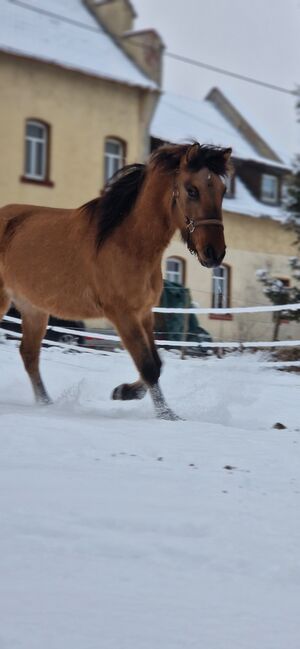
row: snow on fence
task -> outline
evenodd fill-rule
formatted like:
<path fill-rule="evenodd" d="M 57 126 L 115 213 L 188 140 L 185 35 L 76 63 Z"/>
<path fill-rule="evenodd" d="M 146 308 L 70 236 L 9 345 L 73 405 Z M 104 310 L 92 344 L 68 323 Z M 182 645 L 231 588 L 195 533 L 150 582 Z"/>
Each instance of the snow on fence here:
<path fill-rule="evenodd" d="M 236 341 L 198 342 L 183 340 L 172 341 L 159 339 L 155 341 L 158 346 L 169 347 L 197 347 L 223 349 L 265 348 L 284 347 L 293 347 L 300 346 L 300 340 L 270 341 L 258 341 L 244 342 Z M 187 308 L 171 308 L 157 307 L 152 310 L 156 313 L 183 314 L 213 314 L 217 315 L 226 314 L 263 313 L 285 311 L 295 311 L 300 310 L 300 303 L 283 305 L 244 307 L 222 308 L 203 308 L 199 307 Z M 116 335 L 94 332 L 84 331 L 49 325 L 47 329 L 55 332 L 74 335 L 81 337 L 116 342 L 121 342 L 120 337 Z M 68 343 L 56 342 L 44 339 L 43 342 L 50 346 L 58 346 L 64 348 L 75 349 L 79 347 Z M 22 320 L 6 315 L 3 319 L 9 322 L 20 324 Z M 22 335 L 10 330 L 17 339 Z M 0 331 L 7 333 L 8 330 L 0 328 Z M 84 349 L 88 351 L 95 352 L 95 350 Z"/>

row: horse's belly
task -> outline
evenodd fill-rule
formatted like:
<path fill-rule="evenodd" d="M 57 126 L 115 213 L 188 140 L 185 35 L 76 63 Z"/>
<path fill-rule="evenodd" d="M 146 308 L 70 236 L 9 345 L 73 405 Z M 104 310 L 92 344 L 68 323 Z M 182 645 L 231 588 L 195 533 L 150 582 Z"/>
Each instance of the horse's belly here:
<path fill-rule="evenodd" d="M 72 264 L 64 263 L 51 266 L 46 262 L 38 261 L 37 256 L 33 259 L 28 257 L 23 261 L 15 259 L 5 265 L 4 278 L 7 289 L 13 300 L 26 302 L 46 312 L 61 318 L 72 319 L 97 318 L 103 315 L 100 300 L 89 279 L 79 268 L 75 270 Z"/>

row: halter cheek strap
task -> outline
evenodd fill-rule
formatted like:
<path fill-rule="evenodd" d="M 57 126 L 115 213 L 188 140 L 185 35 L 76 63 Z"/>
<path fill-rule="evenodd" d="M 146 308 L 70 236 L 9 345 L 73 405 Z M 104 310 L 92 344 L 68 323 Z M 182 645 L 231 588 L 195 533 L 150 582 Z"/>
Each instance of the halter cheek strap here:
<path fill-rule="evenodd" d="M 197 221 L 185 215 L 186 227 L 189 233 L 193 233 L 196 228 L 202 226 L 208 226 L 212 225 L 220 227 L 224 230 L 224 226 L 221 220 L 215 219 L 201 219 Z M 177 185 L 173 188 L 172 198 L 175 202 L 179 197 L 179 190 Z M 208 180 L 212 177 L 209 175 Z M 181 206 L 179 206 L 179 207 L 181 211 Z"/>

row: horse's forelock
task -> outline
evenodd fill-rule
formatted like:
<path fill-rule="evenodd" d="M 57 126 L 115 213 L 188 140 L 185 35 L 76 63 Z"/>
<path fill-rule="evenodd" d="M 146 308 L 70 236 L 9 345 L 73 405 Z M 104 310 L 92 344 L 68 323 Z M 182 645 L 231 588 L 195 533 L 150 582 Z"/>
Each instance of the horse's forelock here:
<path fill-rule="evenodd" d="M 197 142 L 187 144 L 169 145 L 163 145 L 154 151 L 150 158 L 149 165 L 155 167 L 159 167 L 166 171 L 174 171 L 178 170 L 183 160 L 187 169 L 191 171 L 198 171 L 205 166 L 211 171 L 221 176 L 227 176 L 230 172 L 230 165 L 229 161 L 231 149 L 210 145 L 201 144 Z"/>
<path fill-rule="evenodd" d="M 197 144 L 192 145 L 186 156 L 186 165 L 188 170 L 194 171 L 198 171 L 204 167 L 206 167 L 211 171 L 220 176 L 226 176 L 231 172 L 230 161 L 231 149 L 209 145 L 202 145 L 195 143 Z"/>

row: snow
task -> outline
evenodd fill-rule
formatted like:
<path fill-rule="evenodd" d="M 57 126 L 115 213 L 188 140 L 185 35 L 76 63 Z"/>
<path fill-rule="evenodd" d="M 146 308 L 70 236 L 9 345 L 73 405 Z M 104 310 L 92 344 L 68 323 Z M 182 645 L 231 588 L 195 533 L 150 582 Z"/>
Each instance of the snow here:
<path fill-rule="evenodd" d="M 1 522 L 0 551 L 0 647 L 6 649 L 200 649 L 298 648 L 300 643 L 299 612 L 300 562 L 299 555 L 300 531 L 299 513 L 300 493 L 299 460 L 299 376 L 265 368 L 261 356 L 233 354 L 222 360 L 214 358 L 182 360 L 165 351 L 162 386 L 169 404 L 186 420 L 178 422 L 156 421 L 149 397 L 139 402 L 111 402 L 108 395 L 117 383 L 133 379 L 136 374 L 126 352 L 94 355 L 63 353 L 53 348 L 42 352 L 42 372 L 54 402 L 53 407 L 34 407 L 30 387 L 13 343 L 0 344 L 0 403 L 1 443 L 0 500 Z M 271 427 L 279 420 L 288 428 L 278 431 Z"/>
<path fill-rule="evenodd" d="M 174 143 L 194 139 L 202 143 L 232 147 L 234 156 L 241 159 L 254 161 L 277 168 L 286 169 L 286 165 L 260 156 L 255 149 L 243 136 L 215 107 L 209 100 L 197 100 L 165 92 L 160 99 L 151 126 L 151 136 Z M 285 161 L 289 158 L 286 154 Z"/>
<path fill-rule="evenodd" d="M 115 80 L 131 85 L 156 89 L 156 84 L 146 77 L 122 51 L 101 27 L 80 0 L 42 0 L 31 0 L 27 3 L 17 4 L 10 0 L 2 0 L 1 5 L 0 38 L 0 50 L 44 61 L 104 78 Z M 59 19 L 60 15 L 68 21 Z M 42 12 L 51 12 L 51 16 Z"/>

